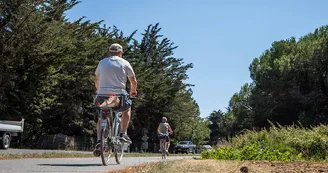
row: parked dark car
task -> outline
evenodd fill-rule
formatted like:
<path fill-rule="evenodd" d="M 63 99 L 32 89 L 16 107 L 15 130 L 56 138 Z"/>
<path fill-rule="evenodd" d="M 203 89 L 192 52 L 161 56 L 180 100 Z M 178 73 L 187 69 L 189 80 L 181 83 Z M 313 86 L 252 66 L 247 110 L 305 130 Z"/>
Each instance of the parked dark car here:
<path fill-rule="evenodd" d="M 175 151 L 176 155 L 178 153 L 187 153 L 185 154 L 191 153 L 195 154 L 196 152 L 196 145 L 195 145 L 190 141 L 180 141 L 175 147 Z"/>

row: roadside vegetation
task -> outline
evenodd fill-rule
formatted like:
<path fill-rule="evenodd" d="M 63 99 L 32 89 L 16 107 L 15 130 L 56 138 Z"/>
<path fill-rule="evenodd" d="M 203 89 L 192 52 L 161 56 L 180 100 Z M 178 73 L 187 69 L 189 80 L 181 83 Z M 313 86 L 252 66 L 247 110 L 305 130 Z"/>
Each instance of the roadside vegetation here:
<path fill-rule="evenodd" d="M 324 125 L 308 128 L 295 125 L 283 127 L 284 126 L 276 126 L 272 125 L 268 130 L 264 129 L 260 131 L 246 131 L 242 134 L 238 135 L 232 139 L 230 144 L 208 151 L 203 151 L 201 154 L 202 159 L 234 160 L 259 160 L 282 161 L 326 161 L 328 158 L 328 126 Z"/>

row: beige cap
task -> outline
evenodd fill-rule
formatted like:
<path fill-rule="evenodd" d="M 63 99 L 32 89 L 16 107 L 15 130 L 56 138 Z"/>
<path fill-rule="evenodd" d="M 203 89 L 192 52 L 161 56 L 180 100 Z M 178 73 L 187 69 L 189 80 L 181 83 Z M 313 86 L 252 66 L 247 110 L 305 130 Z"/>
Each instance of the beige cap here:
<path fill-rule="evenodd" d="M 116 43 L 115 43 L 111 45 L 110 44 L 109 51 L 112 52 L 123 52 L 123 49 L 121 45 Z"/>

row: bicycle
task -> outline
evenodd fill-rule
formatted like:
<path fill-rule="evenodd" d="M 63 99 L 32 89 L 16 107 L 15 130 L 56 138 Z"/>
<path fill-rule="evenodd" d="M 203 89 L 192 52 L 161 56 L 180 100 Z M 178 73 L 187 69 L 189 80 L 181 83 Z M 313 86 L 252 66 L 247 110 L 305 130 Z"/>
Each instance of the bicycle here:
<path fill-rule="evenodd" d="M 166 154 L 168 157 L 168 152 L 166 152 L 166 147 L 167 139 L 167 135 L 165 134 L 160 134 L 161 136 L 161 140 L 160 138 L 162 145 L 162 159 L 165 160 L 166 158 Z"/>
<path fill-rule="evenodd" d="M 113 152 L 115 157 L 116 163 L 120 164 L 123 158 L 124 152 L 124 142 L 121 142 L 120 138 L 121 126 L 121 120 L 122 112 L 119 112 L 114 109 L 116 108 L 105 106 L 101 107 L 97 104 L 97 109 L 101 115 L 101 131 L 100 144 L 97 145 L 94 151 L 94 155 L 99 157 L 100 156 L 101 156 L 102 164 L 107 167 L 109 161 L 111 157 L 111 152 Z M 110 97 L 119 97 L 121 96 L 112 95 L 107 96 Z M 130 97 L 130 99 L 134 99 L 136 97 Z M 99 146 L 100 150 L 97 150 Z"/>

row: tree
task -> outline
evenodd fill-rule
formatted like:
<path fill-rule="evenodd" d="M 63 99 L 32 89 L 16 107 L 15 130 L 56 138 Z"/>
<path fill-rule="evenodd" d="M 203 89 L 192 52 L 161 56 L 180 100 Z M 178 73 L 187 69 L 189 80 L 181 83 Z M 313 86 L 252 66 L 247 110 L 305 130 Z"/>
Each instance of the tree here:
<path fill-rule="evenodd" d="M 150 131 L 150 135 L 156 140 L 156 132 L 157 126 L 162 116 L 167 115 L 170 120 L 169 114 L 176 111 L 177 104 L 176 104 L 175 99 L 179 99 L 179 93 L 185 93 L 189 85 L 182 82 L 187 79 L 188 75 L 186 73 L 189 68 L 192 68 L 192 64 L 188 64 L 184 65 L 183 60 L 173 57 L 173 51 L 177 48 L 171 41 L 166 38 L 161 39 L 159 24 L 155 25 L 149 25 L 147 29 L 146 29 L 140 44 L 137 44 L 134 50 L 134 56 L 127 58 L 132 62 L 132 65 L 135 69 L 139 86 L 138 91 L 139 95 L 138 98 L 133 105 L 134 114 L 131 128 L 129 128 L 129 132 L 134 131 L 131 133 L 131 138 L 135 141 L 140 140 L 142 128 L 146 128 Z M 194 102 L 190 97 L 185 97 L 180 100 L 180 105 L 185 103 Z M 189 111 L 198 111 L 198 105 L 192 103 L 194 107 Z M 184 112 L 175 113 L 177 117 L 183 116 Z M 174 121 L 172 127 L 175 128 Z M 196 115 L 194 113 L 190 116 Z M 170 118 L 173 120 L 176 118 Z"/>
<path fill-rule="evenodd" d="M 230 133 L 236 134 L 246 129 L 258 129 L 270 126 L 269 121 L 283 125 L 289 125 L 300 122 L 304 126 L 308 127 L 322 123 L 328 123 L 328 78 L 327 74 L 328 70 L 328 62 L 327 58 L 328 54 L 328 26 L 324 26 L 317 29 L 312 33 L 306 35 L 297 40 L 293 37 L 283 40 L 273 42 L 272 46 L 259 57 L 254 59 L 249 67 L 251 79 L 254 80 L 249 84 L 245 84 L 238 93 L 235 93 L 230 100 L 228 109 L 225 117 L 229 117 L 229 122 L 226 129 L 230 129 Z M 224 132 L 228 132 L 222 129 L 218 131 L 211 130 L 217 134 Z M 216 120 L 223 122 L 220 117 Z M 212 128 L 217 130 L 217 127 Z M 213 118 L 215 116 L 209 115 Z"/>
<path fill-rule="evenodd" d="M 207 128 L 204 128 L 204 126 L 207 122 L 200 118 L 200 114 L 198 105 L 192 97 L 190 92 L 183 91 L 185 92 L 179 92 L 170 104 L 172 106 L 170 110 L 165 112 L 164 116 L 167 117 L 174 131 L 174 137 L 176 141 L 193 139 L 200 143 L 203 139 L 207 138 L 206 132 L 207 134 Z M 200 136 L 201 133 L 205 136 Z"/>
<path fill-rule="evenodd" d="M 0 14 L 0 52 L 1 56 L 0 67 L 0 109 L 1 119 L 19 120 L 23 116 L 26 120 L 24 136 L 24 143 L 28 146 L 37 146 L 39 138 L 44 135 L 61 133 L 68 135 L 91 137 L 95 135 L 95 117 L 93 113 L 94 77 L 94 72 L 98 62 L 103 58 L 108 56 L 108 46 L 114 42 L 122 44 L 125 50 L 123 56 L 131 63 L 136 73 L 138 81 L 138 97 L 133 104 L 133 114 L 130 128 L 128 130 L 133 140 L 137 142 L 140 138 L 142 128 L 147 128 L 152 134 L 154 138 L 158 120 L 165 115 L 180 117 L 186 113 L 190 113 L 187 123 L 180 120 L 186 128 L 198 123 L 200 128 L 205 123 L 198 119 L 199 108 L 196 102 L 192 97 L 191 85 L 184 82 L 188 79 L 187 70 L 194 66 L 190 63 L 185 64 L 182 58 L 174 58 L 174 51 L 177 47 L 171 41 L 159 34 L 160 30 L 159 24 L 149 25 L 143 34 L 141 43 L 134 39 L 135 31 L 129 35 L 125 34 L 115 26 L 111 27 L 101 26 L 102 21 L 93 23 L 82 18 L 75 21 L 67 21 L 65 11 L 74 7 L 78 2 L 74 0 L 47 0 L 41 1 L 37 0 L 7 1 L 1 0 L 0 5 L 1 9 Z M 198 132 L 205 135 L 201 129 L 193 134 L 188 133 L 189 137 L 193 135 L 201 141 Z M 177 106 L 184 107 L 184 112 L 176 112 L 172 114 Z M 177 138 L 182 138 L 188 135 L 181 133 L 183 137 L 177 136 Z"/>
<path fill-rule="evenodd" d="M 224 113 L 220 110 L 216 111 L 213 111 L 207 119 L 210 122 L 209 127 L 210 131 L 211 129 L 210 137 L 210 141 L 215 142 L 221 135 L 222 119 L 224 115 Z"/>
<path fill-rule="evenodd" d="M 212 131 L 207 127 L 209 126 L 209 122 L 203 118 L 197 117 L 193 119 L 191 133 L 191 137 L 193 141 L 193 143 L 197 145 L 204 144 L 208 142 L 209 141 L 205 139 L 208 139 L 210 136 L 210 132 Z"/>

